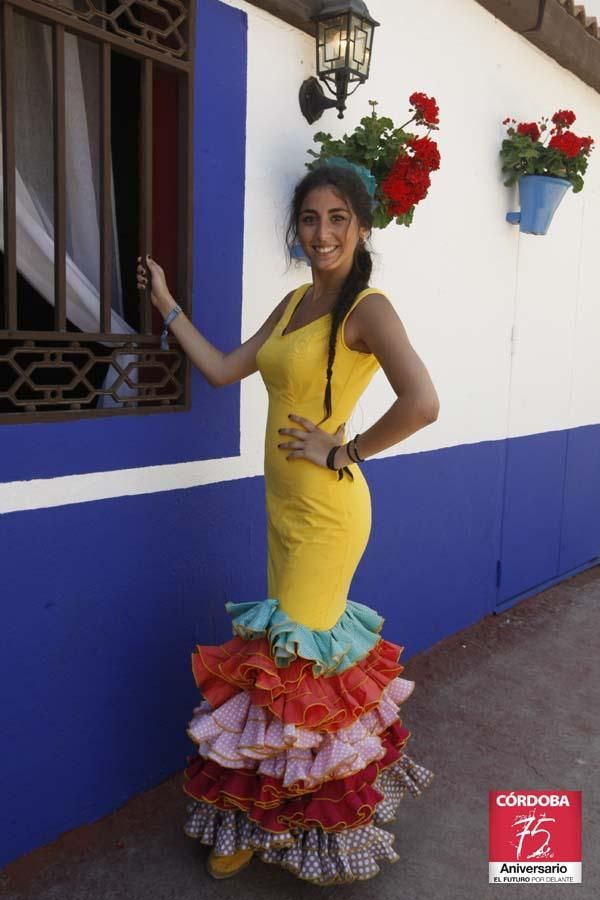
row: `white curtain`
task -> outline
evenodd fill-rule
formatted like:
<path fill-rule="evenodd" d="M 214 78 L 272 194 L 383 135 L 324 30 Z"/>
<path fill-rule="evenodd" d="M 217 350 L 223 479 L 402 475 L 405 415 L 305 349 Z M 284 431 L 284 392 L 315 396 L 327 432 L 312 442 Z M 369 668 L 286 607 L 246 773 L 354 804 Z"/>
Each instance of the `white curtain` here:
<path fill-rule="evenodd" d="M 28 17 L 15 13 L 15 71 L 17 267 L 20 273 L 47 302 L 54 305 L 54 283 L 52 59 L 51 28 Z M 66 206 L 67 210 L 66 317 L 84 332 L 100 331 L 100 246 L 99 223 L 100 182 L 99 123 L 99 51 L 96 43 L 65 33 L 66 135 Z M 113 252 L 111 306 L 111 333 L 134 334 L 134 330 L 124 319 L 114 196 L 114 185 L 111 170 Z M 100 395 L 96 405 L 101 408 L 121 406 L 121 402 L 108 395 Z M 117 390 L 121 398 L 135 396 L 137 390 L 123 382 Z M 116 359 L 123 370 L 137 358 L 133 354 L 120 354 Z M 103 386 L 106 390 L 119 375 L 111 364 Z M 3 201 L 1 157 L 2 146 L 0 141 L 0 196 Z M 0 215 L 0 245 L 4 249 L 3 221 Z M 127 376 L 133 383 L 138 380 L 134 368 Z"/>

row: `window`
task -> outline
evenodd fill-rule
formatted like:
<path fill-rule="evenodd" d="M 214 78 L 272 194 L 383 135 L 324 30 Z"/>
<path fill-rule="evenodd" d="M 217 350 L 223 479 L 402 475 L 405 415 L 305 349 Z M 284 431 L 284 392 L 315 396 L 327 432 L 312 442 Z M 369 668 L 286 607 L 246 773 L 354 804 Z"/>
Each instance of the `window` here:
<path fill-rule="evenodd" d="M 190 314 L 191 288 L 192 180 L 193 0 L 6 0 L 0 2 L 1 120 L 2 129 L 0 255 L 0 423 L 189 409 L 189 362 L 171 335 L 168 352 L 160 349 L 161 316 L 136 288 L 135 269 L 137 256 L 150 253 L 161 261 L 178 302 Z"/>

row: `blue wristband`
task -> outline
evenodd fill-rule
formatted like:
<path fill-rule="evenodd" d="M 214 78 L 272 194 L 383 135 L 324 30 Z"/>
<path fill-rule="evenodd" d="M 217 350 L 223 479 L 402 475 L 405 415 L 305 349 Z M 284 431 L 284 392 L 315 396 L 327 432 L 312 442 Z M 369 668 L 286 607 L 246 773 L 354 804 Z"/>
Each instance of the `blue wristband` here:
<path fill-rule="evenodd" d="M 167 340 L 168 334 L 168 326 L 182 310 L 180 306 L 177 304 L 168 314 L 164 319 L 164 327 L 160 337 L 160 341 L 161 349 L 165 351 L 169 349 Z"/>

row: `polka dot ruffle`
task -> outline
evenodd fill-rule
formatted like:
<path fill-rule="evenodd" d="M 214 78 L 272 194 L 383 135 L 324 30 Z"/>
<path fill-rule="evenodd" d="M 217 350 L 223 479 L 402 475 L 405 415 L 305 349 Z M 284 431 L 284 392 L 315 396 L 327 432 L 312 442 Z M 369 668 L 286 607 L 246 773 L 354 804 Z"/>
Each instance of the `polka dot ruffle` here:
<path fill-rule="evenodd" d="M 314 787 L 331 778 L 342 778 L 362 770 L 372 761 L 383 757 L 385 750 L 379 735 L 397 720 L 400 706 L 410 695 L 414 687 L 414 682 L 397 677 L 386 687 L 378 707 L 366 713 L 351 725 L 334 733 L 326 733 L 283 723 L 268 710 L 252 703 L 247 693 L 236 694 L 214 711 L 206 699 L 196 708 L 187 733 L 199 746 L 199 754 L 229 768 L 247 768 L 279 779 L 286 787 L 300 780 L 307 787 Z"/>
<path fill-rule="evenodd" d="M 184 829 L 187 835 L 213 847 L 218 855 L 230 855 L 241 849 L 253 849 L 261 861 L 279 865 L 304 880 L 323 885 L 369 879 L 380 872 L 379 861 L 397 862 L 399 858 L 393 847 L 394 836 L 378 826 L 394 819 L 400 802 L 407 791 L 418 797 L 429 784 L 435 775 L 404 753 L 400 760 L 378 775 L 375 786 L 384 795 L 370 824 L 356 828 L 331 833 L 320 828 L 303 829 L 293 828 L 284 832 L 272 833 L 251 822 L 243 812 L 238 810 L 221 810 L 206 802 L 191 801 L 188 805 L 188 817 Z"/>

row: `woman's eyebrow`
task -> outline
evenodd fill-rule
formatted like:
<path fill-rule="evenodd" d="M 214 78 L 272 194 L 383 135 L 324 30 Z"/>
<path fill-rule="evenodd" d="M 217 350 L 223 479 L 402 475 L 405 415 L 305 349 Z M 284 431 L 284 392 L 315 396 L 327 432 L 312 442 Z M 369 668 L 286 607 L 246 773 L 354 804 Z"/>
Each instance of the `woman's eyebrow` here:
<path fill-rule="evenodd" d="M 328 210 L 329 213 L 336 212 L 348 212 L 350 211 L 346 208 L 333 208 Z M 301 214 L 309 212 L 312 213 L 319 215 L 317 211 L 313 209 L 303 209 Z"/>

